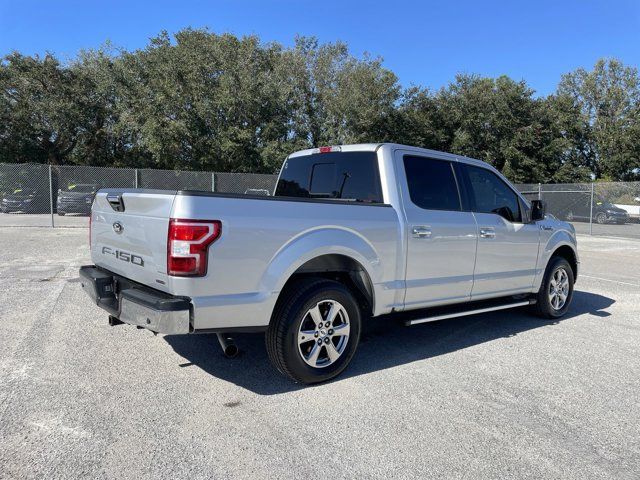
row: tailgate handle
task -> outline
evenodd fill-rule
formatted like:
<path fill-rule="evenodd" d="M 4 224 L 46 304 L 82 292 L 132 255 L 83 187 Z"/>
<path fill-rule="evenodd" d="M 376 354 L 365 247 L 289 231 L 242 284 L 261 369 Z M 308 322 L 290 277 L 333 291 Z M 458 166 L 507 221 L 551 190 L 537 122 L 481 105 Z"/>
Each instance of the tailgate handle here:
<path fill-rule="evenodd" d="M 125 207 L 123 199 L 121 194 L 108 194 L 106 198 L 112 209 L 118 212 L 123 212 L 125 211 Z"/>

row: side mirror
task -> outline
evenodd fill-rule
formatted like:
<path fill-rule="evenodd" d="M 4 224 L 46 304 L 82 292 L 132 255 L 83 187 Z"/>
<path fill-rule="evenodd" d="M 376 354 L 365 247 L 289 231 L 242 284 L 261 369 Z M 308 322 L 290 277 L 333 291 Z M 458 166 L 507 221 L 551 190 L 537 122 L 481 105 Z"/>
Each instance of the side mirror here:
<path fill-rule="evenodd" d="M 546 210 L 546 204 L 541 200 L 531 200 L 531 221 L 534 222 L 539 220 L 543 220 L 545 218 Z"/>

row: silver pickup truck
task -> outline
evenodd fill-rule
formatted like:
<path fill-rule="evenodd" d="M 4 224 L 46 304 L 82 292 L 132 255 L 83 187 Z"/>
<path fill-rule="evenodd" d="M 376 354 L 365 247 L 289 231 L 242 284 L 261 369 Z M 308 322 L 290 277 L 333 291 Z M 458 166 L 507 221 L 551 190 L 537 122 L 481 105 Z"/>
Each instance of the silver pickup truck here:
<path fill-rule="evenodd" d="M 124 323 L 166 334 L 216 333 L 229 356 L 237 351 L 230 336 L 231 332 L 265 331 L 268 356 L 277 369 L 297 382 L 314 383 L 335 377 L 348 365 L 356 350 L 364 320 L 379 316 L 398 318 L 407 325 L 526 305 L 543 318 L 555 318 L 567 313 L 579 265 L 574 227 L 544 213 L 542 202 L 526 200 L 499 172 L 484 162 L 440 152 L 394 144 L 365 144 L 311 149 L 291 154 L 284 163 L 273 195 L 237 195 L 195 191 L 112 189 L 98 191 L 92 207 L 90 239 L 93 265 L 80 268 L 81 284 L 92 299 L 109 313 L 110 325 Z"/>

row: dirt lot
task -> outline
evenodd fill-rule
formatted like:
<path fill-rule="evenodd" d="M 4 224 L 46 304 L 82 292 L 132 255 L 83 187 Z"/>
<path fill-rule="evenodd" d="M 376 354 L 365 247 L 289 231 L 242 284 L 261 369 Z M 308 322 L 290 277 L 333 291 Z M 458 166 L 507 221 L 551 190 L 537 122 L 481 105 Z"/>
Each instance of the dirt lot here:
<path fill-rule="evenodd" d="M 77 267 L 88 262 L 87 229 L 0 228 L 0 478 L 266 478 L 640 478 L 640 241 L 580 236 L 581 271 L 571 312 L 562 322 L 542 322 L 523 310 L 499 312 L 410 327 L 371 321 L 351 367 L 335 382 L 302 389 L 279 376 L 268 363 L 261 334 L 236 337 L 244 353 L 234 361 L 223 358 L 214 336 L 158 336 L 126 326 L 108 327 L 106 315 L 86 298 L 77 280 Z"/>

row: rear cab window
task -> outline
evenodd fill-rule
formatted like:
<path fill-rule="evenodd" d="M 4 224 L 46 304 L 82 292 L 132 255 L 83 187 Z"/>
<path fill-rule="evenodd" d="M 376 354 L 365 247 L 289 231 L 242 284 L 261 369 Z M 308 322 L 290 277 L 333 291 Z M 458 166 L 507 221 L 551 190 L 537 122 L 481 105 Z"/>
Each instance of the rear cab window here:
<path fill-rule="evenodd" d="M 299 156 L 288 159 L 284 165 L 275 190 L 275 196 L 312 199 L 341 200 L 361 203 L 382 204 L 383 199 L 376 152 L 330 152 Z"/>

